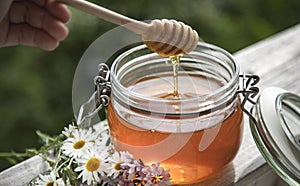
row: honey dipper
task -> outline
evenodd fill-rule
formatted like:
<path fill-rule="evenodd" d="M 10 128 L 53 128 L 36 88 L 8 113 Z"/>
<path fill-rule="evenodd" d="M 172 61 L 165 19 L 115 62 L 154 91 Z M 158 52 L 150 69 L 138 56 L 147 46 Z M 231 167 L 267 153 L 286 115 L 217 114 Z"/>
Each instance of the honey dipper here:
<path fill-rule="evenodd" d="M 132 19 L 123 15 L 117 13 L 92 3 L 85 0 L 56 0 L 73 7 L 84 12 L 88 13 L 97 17 L 121 26 L 125 27 L 130 30 L 142 36 L 143 42 L 153 51 L 164 57 L 168 57 L 176 55 L 190 52 L 196 48 L 198 41 L 198 33 L 189 26 L 184 24 L 184 23 L 173 20 L 169 20 L 165 19 L 161 20 L 154 20 L 150 23 L 146 23 Z"/>

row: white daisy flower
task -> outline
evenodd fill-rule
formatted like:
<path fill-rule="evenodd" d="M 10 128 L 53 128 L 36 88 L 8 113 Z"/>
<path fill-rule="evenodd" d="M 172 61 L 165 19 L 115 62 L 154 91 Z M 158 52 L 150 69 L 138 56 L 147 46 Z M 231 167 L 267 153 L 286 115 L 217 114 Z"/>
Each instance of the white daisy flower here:
<path fill-rule="evenodd" d="M 65 140 L 61 148 L 63 153 L 67 155 L 68 156 L 78 158 L 92 150 L 95 142 L 96 138 L 93 134 L 91 130 L 77 129 L 72 132 L 72 136 L 71 136 Z"/>
<path fill-rule="evenodd" d="M 71 123 L 68 127 L 64 127 L 64 131 L 62 131 L 62 135 L 63 133 L 67 138 L 72 137 L 72 135 L 75 130 L 77 130 L 77 128 L 72 124 Z"/>
<path fill-rule="evenodd" d="M 65 186 L 65 184 L 62 179 L 62 178 L 57 179 L 54 173 L 55 172 L 52 172 L 48 175 L 40 175 L 38 179 L 37 180 L 35 185 L 38 186 Z"/>
<path fill-rule="evenodd" d="M 82 176 L 82 183 L 87 182 L 88 186 L 89 185 L 96 183 L 99 183 L 102 179 L 99 177 L 102 176 L 104 177 L 106 172 L 107 166 L 106 160 L 107 156 L 108 155 L 106 151 L 104 151 L 100 154 L 97 154 L 94 152 L 87 155 L 87 154 L 81 159 L 76 160 L 78 161 L 78 163 L 82 166 L 80 166 L 76 168 L 75 169 L 76 172 L 80 172 L 78 178 L 81 178 Z"/>
<path fill-rule="evenodd" d="M 122 168 L 121 164 L 127 161 L 125 158 L 127 158 L 122 154 L 124 153 L 120 154 L 116 151 L 111 155 L 113 156 L 108 157 L 108 163 L 109 161 L 108 165 L 109 164 L 107 168 L 108 169 L 108 173 L 107 176 L 112 176 L 113 179 L 117 178 L 120 174 L 120 173 L 124 171 Z"/>

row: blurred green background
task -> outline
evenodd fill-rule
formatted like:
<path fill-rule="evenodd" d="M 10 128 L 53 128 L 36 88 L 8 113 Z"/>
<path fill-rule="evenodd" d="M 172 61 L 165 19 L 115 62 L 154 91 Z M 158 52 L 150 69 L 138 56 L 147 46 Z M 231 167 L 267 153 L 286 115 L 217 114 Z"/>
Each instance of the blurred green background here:
<path fill-rule="evenodd" d="M 73 120 L 73 114 L 71 97 L 73 76 L 77 65 L 83 53 L 92 42 L 105 32 L 116 26 L 86 14 L 72 9 L 72 19 L 68 24 L 70 32 L 68 38 L 60 44 L 59 48 L 52 52 L 48 52 L 35 48 L 20 46 L 14 47 L 0 48 L 0 152 L 14 151 L 21 152 L 27 148 L 38 147 L 39 143 L 35 131 L 40 130 L 52 135 L 60 133 L 63 128 Z M 166 18 L 180 20 L 197 30 L 200 36 L 204 41 L 218 45 L 232 53 L 294 25 L 300 23 L 300 0 L 191 0 L 187 1 L 179 0 L 166 1 L 150 0 L 127 1 L 121 0 L 97 0 L 96 3 L 113 10 L 139 20 L 148 20 L 158 18 Z M 12 165 L 5 160 L 0 158 L 0 171 Z"/>

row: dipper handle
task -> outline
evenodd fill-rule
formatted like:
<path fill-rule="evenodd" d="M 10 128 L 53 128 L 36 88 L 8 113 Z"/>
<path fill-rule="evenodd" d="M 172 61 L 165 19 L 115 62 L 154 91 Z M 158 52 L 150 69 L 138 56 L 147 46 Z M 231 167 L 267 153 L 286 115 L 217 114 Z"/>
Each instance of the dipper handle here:
<path fill-rule="evenodd" d="M 61 2 L 70 6 L 77 9 L 107 21 L 118 25 L 123 26 L 132 31 L 136 33 L 141 35 L 145 33 L 149 27 L 150 26 L 146 23 L 135 20 L 115 12 L 95 4 L 85 0 L 58 0 L 56 1 Z"/>
<path fill-rule="evenodd" d="M 92 3 L 85 0 L 56 0 L 73 7 L 77 9 L 118 25 L 122 26 L 142 36 L 142 39 L 147 46 L 153 51 L 164 57 L 168 57 L 172 56 L 186 53 L 190 52 L 196 48 L 198 41 L 198 33 L 189 26 L 184 24 L 184 23 L 173 20 L 169 20 L 165 19 L 161 20 L 154 20 L 149 24 L 139 21 L 130 18 L 107 9 Z"/>

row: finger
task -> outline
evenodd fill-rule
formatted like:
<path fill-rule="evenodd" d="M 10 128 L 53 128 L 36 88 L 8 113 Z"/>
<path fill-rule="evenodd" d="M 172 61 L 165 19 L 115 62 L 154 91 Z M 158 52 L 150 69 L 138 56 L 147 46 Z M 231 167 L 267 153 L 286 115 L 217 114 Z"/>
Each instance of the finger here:
<path fill-rule="evenodd" d="M 49 51 L 51 51 L 58 47 L 59 43 L 60 42 L 49 35 L 49 34 L 39 29 L 37 29 L 26 24 L 11 24 L 9 28 L 7 37 L 4 46 L 9 46 L 22 45 L 39 47 L 40 48 Z"/>
<path fill-rule="evenodd" d="M 40 28 L 47 32 L 54 38 L 59 41 L 61 41 L 65 39 L 68 34 L 68 29 L 63 23 L 52 16 L 47 12 L 43 9 L 36 5 L 27 1 L 20 1 L 22 2 L 14 3 L 12 5 L 9 14 L 9 18 L 12 23 L 27 23 L 32 26 L 38 28 Z"/>
<path fill-rule="evenodd" d="M 71 17 L 71 13 L 67 6 L 65 4 L 58 2 L 55 0 L 31 0 L 39 6 L 48 10 L 52 16 L 56 17 L 57 18 L 63 22 L 65 23 L 69 21 Z"/>

